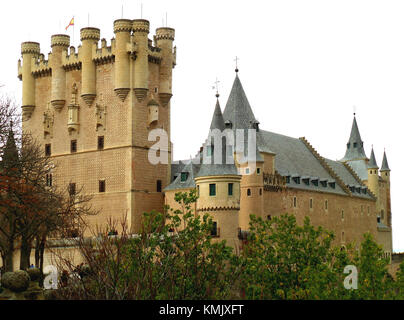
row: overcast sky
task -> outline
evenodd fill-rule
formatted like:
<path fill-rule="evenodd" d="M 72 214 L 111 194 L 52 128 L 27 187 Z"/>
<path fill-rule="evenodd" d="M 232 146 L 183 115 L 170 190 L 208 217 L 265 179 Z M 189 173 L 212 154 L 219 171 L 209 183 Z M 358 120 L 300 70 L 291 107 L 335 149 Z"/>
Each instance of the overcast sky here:
<path fill-rule="evenodd" d="M 48 56 L 51 34 L 63 33 L 71 18 L 75 16 L 74 45 L 78 46 L 80 28 L 88 26 L 88 12 L 90 26 L 101 28 L 101 37 L 109 41 L 113 36 L 113 21 L 122 17 L 130 19 L 145 17 L 151 24 L 151 38 L 157 28 L 164 24 L 167 11 L 168 26 L 176 29 L 177 65 L 173 71 L 173 92 L 171 118 L 175 159 L 187 159 L 196 153 L 207 135 L 215 103 L 213 86 L 217 76 L 219 80 L 220 101 L 223 110 L 235 76 L 235 56 L 239 57 L 239 75 L 250 103 L 262 129 L 298 138 L 304 135 L 323 157 L 340 160 L 344 155 L 353 119 L 353 106 L 356 106 L 358 124 L 368 158 L 372 143 L 380 167 L 385 147 L 392 175 L 393 251 L 404 251 L 404 213 L 399 199 L 404 179 L 404 171 L 398 164 L 403 161 L 404 53 L 404 1 L 343 0 L 333 1 L 320 0 L 316 1 L 291 0 L 273 1 L 225 1 L 221 0 L 187 1 L 183 0 L 145 1 L 11 1 L 3 2 L 0 14 L 1 45 L 0 74 L 0 94 L 9 94 L 21 102 L 21 84 L 17 77 L 17 61 L 20 57 L 20 43 L 29 40 L 41 43 L 41 52 Z M 66 32 L 73 38 L 73 27 Z"/>

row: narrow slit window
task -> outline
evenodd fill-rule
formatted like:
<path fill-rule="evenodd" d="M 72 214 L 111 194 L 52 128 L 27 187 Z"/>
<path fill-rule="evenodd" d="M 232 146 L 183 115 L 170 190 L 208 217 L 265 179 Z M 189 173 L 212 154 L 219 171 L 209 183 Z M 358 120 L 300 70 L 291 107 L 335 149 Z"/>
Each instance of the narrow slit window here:
<path fill-rule="evenodd" d="M 99 180 L 99 191 L 100 193 L 104 193 L 106 190 L 106 185 L 105 180 Z"/>
<path fill-rule="evenodd" d="M 100 150 L 104 149 L 104 136 L 99 136 L 98 139 L 98 150 Z"/>
<path fill-rule="evenodd" d="M 77 140 L 71 140 L 71 153 L 76 153 L 77 151 Z"/>
<path fill-rule="evenodd" d="M 229 183 L 228 186 L 228 194 L 229 196 L 233 196 L 233 183 Z"/>

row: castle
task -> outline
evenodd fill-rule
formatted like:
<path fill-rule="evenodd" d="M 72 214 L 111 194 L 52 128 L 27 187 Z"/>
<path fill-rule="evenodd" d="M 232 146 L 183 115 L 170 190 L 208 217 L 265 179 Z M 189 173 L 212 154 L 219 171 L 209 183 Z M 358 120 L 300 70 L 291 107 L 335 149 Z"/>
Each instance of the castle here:
<path fill-rule="evenodd" d="M 383 247 L 386 255 L 392 256 L 392 236 L 390 194 L 390 171 L 385 153 L 380 171 L 372 148 L 370 160 L 366 155 L 355 116 L 345 156 L 339 161 L 323 158 L 305 138 L 293 138 L 263 130 L 254 115 L 242 86 L 237 69 L 232 89 L 223 112 L 217 99 L 209 132 L 254 132 L 252 153 L 229 148 L 228 143 L 220 144 L 209 135 L 195 159 L 172 164 L 170 134 L 170 99 L 172 95 L 172 70 L 176 63 L 176 50 L 173 46 L 175 30 L 167 27 L 157 28 L 153 41 L 149 37 L 149 21 L 141 19 L 132 20 L 120 19 L 114 22 L 115 37 L 109 47 L 103 38 L 99 47 L 100 30 L 96 28 L 84 28 L 80 31 L 82 44 L 77 50 L 70 46 L 70 38 L 66 35 L 52 35 L 51 40 L 52 51 L 46 61 L 37 42 L 24 42 L 21 47 L 22 59 L 19 63 L 18 74 L 23 84 L 23 131 L 32 133 L 43 145 L 44 153 L 52 157 L 57 166 L 47 183 L 68 186 L 72 195 L 80 185 L 86 194 L 93 195 L 92 204 L 101 214 L 90 218 L 90 223 L 105 223 L 108 217 L 120 218 L 126 216 L 131 232 L 138 232 L 142 212 L 163 209 L 165 204 L 177 209 L 174 199 L 175 192 L 196 189 L 199 197 L 194 208 L 196 213 L 209 213 L 215 223 L 211 234 L 218 239 L 224 239 L 238 251 L 248 233 L 250 213 L 266 219 L 288 212 L 295 215 L 300 224 L 307 215 L 315 225 L 320 225 L 335 232 L 337 242 L 342 244 L 354 241 L 359 245 L 365 232 L 370 232 Z M 156 129 L 162 129 L 167 135 L 167 146 L 155 150 L 155 142 L 149 140 L 149 133 Z M 149 161 L 150 151 L 169 161 L 155 164 Z M 240 155 L 254 158 L 254 163 L 238 161 Z M 221 154 L 222 162 L 211 162 L 214 152 Z"/>

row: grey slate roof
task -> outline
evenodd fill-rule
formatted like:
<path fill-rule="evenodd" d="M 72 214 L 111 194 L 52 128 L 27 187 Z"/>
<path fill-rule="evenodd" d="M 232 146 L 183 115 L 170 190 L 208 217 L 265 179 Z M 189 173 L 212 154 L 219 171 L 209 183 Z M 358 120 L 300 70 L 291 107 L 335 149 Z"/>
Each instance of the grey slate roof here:
<path fill-rule="evenodd" d="M 224 175 L 238 175 L 237 169 L 234 163 L 234 157 L 229 157 L 233 163 L 228 163 L 226 148 L 227 140 L 224 138 L 220 138 L 222 139 L 220 154 L 221 152 L 221 158 L 219 161 L 215 161 L 215 153 L 219 151 L 217 149 L 219 146 L 215 144 L 213 137 L 214 132 L 210 132 L 208 139 L 212 139 L 210 145 L 208 140 L 203 146 L 203 150 L 200 168 L 197 177 L 207 176 Z M 221 133 L 225 128 L 225 124 L 221 110 L 220 105 L 218 100 L 217 100 L 214 112 L 211 123 L 210 130 L 218 129 Z M 210 156 L 207 155 L 207 146 L 212 145 L 214 149 L 213 154 Z"/>
<path fill-rule="evenodd" d="M 260 152 L 275 154 L 275 170 L 282 175 L 291 177 L 287 187 L 346 195 L 346 193 L 339 185 L 307 147 L 304 142 L 299 139 L 286 136 L 259 129 L 254 115 L 237 74 L 223 114 L 221 112 L 219 102 L 217 101 L 211 124 L 211 129 L 220 129 L 231 123 L 233 132 L 239 129 L 244 129 L 245 144 L 248 140 L 247 133 L 255 124 L 256 134 L 256 154 L 258 159 L 262 159 Z M 361 180 L 367 180 L 367 161 L 355 117 L 354 120 L 350 140 L 350 146 L 343 160 L 348 161 L 352 168 L 357 173 Z M 198 177 L 200 176 L 238 174 L 235 165 L 206 163 L 193 168 L 193 174 Z M 324 159 L 346 185 L 361 189 L 365 188 L 350 172 L 341 162 Z M 353 196 L 371 198 L 370 194 L 353 193 Z M 222 144 L 222 159 L 226 159 L 225 144 Z M 300 184 L 294 178 L 300 177 Z M 317 182 L 327 182 L 326 186 Z M 176 179 L 173 187 L 178 184 Z M 330 186 L 335 183 L 335 188 Z M 201 160 L 206 162 L 207 158 Z M 206 141 L 203 147 L 206 148 Z M 355 148 L 352 143 L 356 143 Z M 248 150 L 245 146 L 244 150 Z"/>
<path fill-rule="evenodd" d="M 225 129 L 225 125 L 222 113 L 219 102 L 218 98 L 217 100 L 211 123 L 210 127 L 211 131 L 213 129 L 218 129 L 222 131 Z"/>
<path fill-rule="evenodd" d="M 182 189 L 195 188 L 195 180 L 194 182 L 195 175 L 195 171 L 197 171 L 197 165 L 193 164 L 193 160 L 183 161 L 187 162 L 178 174 L 177 178 L 169 185 L 163 190 L 166 191 L 179 189 Z M 188 175 L 186 181 L 181 181 L 181 173 L 187 173 Z"/>
<path fill-rule="evenodd" d="M 347 164 L 352 168 L 362 181 L 367 181 L 368 179 L 367 164 L 366 160 L 361 159 L 363 160 L 358 160 L 348 161 Z"/>
<path fill-rule="evenodd" d="M 310 176 L 312 181 L 315 178 L 319 178 L 319 180 L 325 179 L 330 182 L 335 182 L 333 178 L 320 163 L 306 146 L 300 139 L 290 137 L 262 130 L 260 130 L 264 141 L 270 149 L 275 152 L 275 168 L 278 173 L 284 176 L 299 177 Z M 341 194 L 346 194 L 340 186 L 337 183 L 334 189 L 328 186 L 323 188 L 320 183 L 316 187 L 311 181 L 309 185 L 307 185 L 302 182 L 298 184 L 292 179 L 290 179 L 290 183 L 286 186 L 302 189 L 320 191 Z"/>
<path fill-rule="evenodd" d="M 233 129 L 235 128 L 242 129 L 250 128 L 250 123 L 256 121 L 255 117 L 249 103 L 239 78 L 237 73 L 230 93 L 230 94 L 223 113 L 223 118 L 227 121 L 231 121 Z"/>
<path fill-rule="evenodd" d="M 385 150 L 383 156 L 382 165 L 380 171 L 390 171 L 390 170 L 387 159 L 386 153 Z"/>
<path fill-rule="evenodd" d="M 372 146 L 371 156 L 368 164 L 368 168 L 371 169 L 377 169 L 379 168 L 376 161 L 374 151 Z"/>
<path fill-rule="evenodd" d="M 344 158 L 341 159 L 341 161 L 355 160 L 362 159 L 367 159 L 363 146 L 363 142 L 360 135 L 355 115 L 354 117 L 350 137 L 347 145 L 347 149 Z"/>
<path fill-rule="evenodd" d="M 366 194 L 363 192 L 365 188 L 367 189 L 368 188 L 361 183 L 361 182 L 356 180 L 356 179 L 349 171 L 344 165 L 344 164 L 338 161 L 334 161 L 329 159 L 324 159 L 327 163 L 333 170 L 342 180 L 344 184 L 350 187 L 360 188 L 362 192 L 358 193 L 356 189 L 353 193 L 354 196 L 362 197 L 363 198 L 372 199 L 372 198 L 366 189 Z M 363 182 L 363 180 L 367 180 L 367 169 L 366 172 L 366 179 L 361 179 Z M 353 162 L 349 162 L 347 164 L 349 165 Z M 364 161 L 362 160 L 357 160 L 360 161 Z M 361 177 L 358 174 L 359 178 Z"/>

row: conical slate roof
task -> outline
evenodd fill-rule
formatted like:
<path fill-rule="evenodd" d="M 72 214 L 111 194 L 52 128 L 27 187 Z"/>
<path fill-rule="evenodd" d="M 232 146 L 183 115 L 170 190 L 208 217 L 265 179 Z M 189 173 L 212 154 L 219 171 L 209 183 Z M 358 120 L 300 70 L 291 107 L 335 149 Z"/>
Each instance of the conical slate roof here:
<path fill-rule="evenodd" d="M 200 169 L 197 175 L 198 177 L 205 176 L 228 175 L 238 175 L 237 169 L 234 163 L 234 159 L 232 155 L 227 155 L 227 139 L 222 134 L 223 130 L 225 129 L 225 125 L 219 102 L 218 100 L 217 100 L 210 128 L 210 133 L 207 142 L 203 145 L 202 162 Z M 218 134 L 222 142 L 219 146 L 215 145 L 215 140 L 213 135 Z M 207 151 L 209 146 L 213 147 L 213 151 L 209 156 Z M 216 152 L 220 152 L 221 156 L 221 159 L 215 159 Z M 216 129 L 220 131 L 211 131 Z M 219 150 L 216 149 L 221 147 L 221 149 Z"/>
<path fill-rule="evenodd" d="M 217 100 L 214 112 L 211 123 L 210 127 L 211 131 L 213 129 L 218 129 L 222 131 L 225 129 L 225 125 L 222 113 L 219 102 L 218 98 Z"/>
<path fill-rule="evenodd" d="M 390 171 L 390 170 L 387 159 L 386 152 L 384 152 L 383 157 L 382 163 L 382 167 L 381 167 L 380 171 Z"/>
<path fill-rule="evenodd" d="M 372 146 L 371 156 L 368 164 L 368 169 L 377 169 L 379 168 L 376 162 L 374 151 Z"/>
<path fill-rule="evenodd" d="M 363 147 L 363 142 L 360 135 L 355 115 L 354 117 L 350 137 L 347 145 L 347 149 L 344 158 L 340 160 L 343 161 L 356 160 L 363 159 L 367 159 L 366 154 Z"/>
<path fill-rule="evenodd" d="M 229 96 L 223 115 L 223 116 L 226 121 L 231 121 L 233 129 L 245 129 L 250 127 L 250 123 L 256 121 L 255 117 L 252 110 L 245 93 L 239 78 L 237 73 Z"/>

